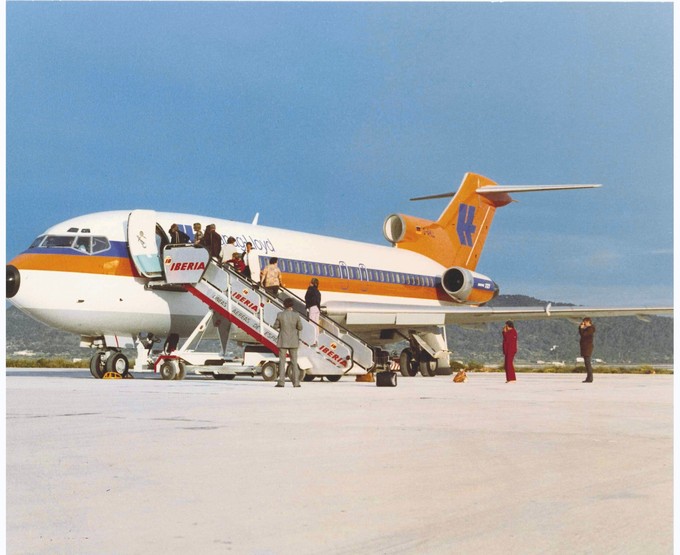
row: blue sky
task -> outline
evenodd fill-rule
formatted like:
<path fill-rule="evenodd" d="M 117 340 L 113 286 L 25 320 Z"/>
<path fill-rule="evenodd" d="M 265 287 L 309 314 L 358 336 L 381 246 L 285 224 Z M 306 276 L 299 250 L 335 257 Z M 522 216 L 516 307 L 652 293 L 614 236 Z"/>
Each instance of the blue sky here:
<path fill-rule="evenodd" d="M 259 211 L 262 224 L 385 244 L 381 226 L 386 215 L 396 212 L 436 219 L 447 201 L 408 202 L 409 197 L 455 190 L 466 171 L 478 172 L 502 184 L 603 183 L 602 190 L 517 195 L 518 202 L 498 211 L 477 270 L 495 279 L 503 293 L 528 294 L 545 300 L 612 306 L 671 304 L 673 296 L 673 16 L 671 3 L 467 3 L 10 3 L 6 5 L 7 41 L 7 259 L 16 256 L 45 228 L 78 214 L 110 209 L 153 208 L 248 221 Z"/>

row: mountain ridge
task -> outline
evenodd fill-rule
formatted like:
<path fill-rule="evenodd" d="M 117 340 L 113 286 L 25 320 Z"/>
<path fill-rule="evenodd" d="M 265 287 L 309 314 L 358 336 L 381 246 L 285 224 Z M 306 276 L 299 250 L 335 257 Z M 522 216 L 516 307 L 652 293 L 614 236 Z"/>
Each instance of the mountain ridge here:
<path fill-rule="evenodd" d="M 596 331 L 594 358 L 601 359 L 610 364 L 671 364 L 673 360 L 673 318 L 652 316 L 649 322 L 642 322 L 635 317 L 603 318 L 594 319 Z M 14 307 L 6 309 L 6 354 L 8 358 L 89 358 L 93 351 L 79 346 L 80 340 L 78 335 L 51 328 L 29 317 Z M 555 361 L 573 363 L 579 354 L 579 338 L 577 325 L 567 320 L 515 321 L 519 337 L 518 362 Z M 472 330 L 453 325 L 447 326 L 447 339 L 452 358 L 466 362 L 474 361 L 487 364 L 502 364 L 501 336 L 502 323 L 489 324 L 484 330 Z M 545 306 L 549 302 L 522 295 L 502 295 L 493 300 L 488 306 Z M 398 353 L 405 344 L 391 346 L 392 350 Z M 574 306 L 566 303 L 552 302 L 553 306 Z M 136 350 L 124 351 L 132 357 L 136 356 Z M 233 351 L 240 352 L 235 345 Z"/>

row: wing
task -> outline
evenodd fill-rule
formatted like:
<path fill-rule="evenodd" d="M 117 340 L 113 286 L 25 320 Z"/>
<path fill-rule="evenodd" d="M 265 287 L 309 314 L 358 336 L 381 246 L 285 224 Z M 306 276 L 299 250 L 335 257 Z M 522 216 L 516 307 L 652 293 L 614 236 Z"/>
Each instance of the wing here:
<path fill-rule="evenodd" d="M 635 316 L 641 319 L 647 319 L 651 315 L 673 315 L 672 307 L 641 307 L 619 308 L 554 306 L 510 307 L 434 306 L 399 304 L 386 304 L 332 301 L 326 304 L 326 310 L 329 316 L 344 322 L 346 326 L 354 326 L 382 328 L 411 328 L 422 326 L 453 324 L 464 326 L 475 326 L 492 322 L 501 322 L 509 319 L 518 321 L 527 320 L 556 319 L 566 319 L 578 321 L 586 316 L 595 317 L 608 317 Z"/>

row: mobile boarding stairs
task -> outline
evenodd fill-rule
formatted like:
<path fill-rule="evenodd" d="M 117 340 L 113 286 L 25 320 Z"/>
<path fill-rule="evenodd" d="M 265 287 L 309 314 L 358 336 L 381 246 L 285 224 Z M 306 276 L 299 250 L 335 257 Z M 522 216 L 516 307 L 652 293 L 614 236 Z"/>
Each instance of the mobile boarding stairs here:
<path fill-rule="evenodd" d="M 163 287 L 182 287 L 208 306 L 208 311 L 194 331 L 179 349 L 161 354 L 154 362 L 154 371 L 159 371 L 163 379 L 182 379 L 188 370 L 219 375 L 218 366 L 225 364 L 224 356 L 232 324 L 273 353 L 274 358 L 263 356 L 262 376 L 266 379 L 274 379 L 278 371 L 278 331 L 273 326 L 278 313 L 284 309 L 282 299 L 290 296 L 295 301 L 294 309 L 299 312 L 303 328 L 300 334 L 300 344 L 298 352 L 298 364 L 307 381 L 321 375 L 331 381 L 336 381 L 344 375 L 363 375 L 375 372 L 377 387 L 392 387 L 397 385 L 397 374 L 391 371 L 387 352 L 372 348 L 357 336 L 322 314 L 317 324 L 307 318 L 304 301 L 283 287 L 279 288 L 279 299 L 267 294 L 263 288 L 243 276 L 227 264 L 223 266 L 210 257 L 206 249 L 192 245 L 169 245 L 164 248 L 165 283 Z M 222 350 L 209 360 L 204 356 L 199 362 L 190 348 L 210 326 L 216 328 Z M 233 369 L 231 374 L 222 374 L 224 380 L 235 375 Z"/>

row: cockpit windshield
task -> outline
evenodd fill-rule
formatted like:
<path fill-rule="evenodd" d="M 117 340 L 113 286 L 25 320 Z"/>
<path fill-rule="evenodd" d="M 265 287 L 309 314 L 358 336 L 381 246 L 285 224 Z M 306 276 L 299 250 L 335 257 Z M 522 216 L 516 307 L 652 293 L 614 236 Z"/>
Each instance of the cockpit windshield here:
<path fill-rule="evenodd" d="M 76 236 L 72 235 L 62 236 L 64 235 L 42 235 L 35 239 L 29 248 L 65 248 L 72 249 L 85 254 L 94 254 L 108 250 L 110 248 L 110 244 L 107 238 L 102 236 L 80 235 Z"/>

